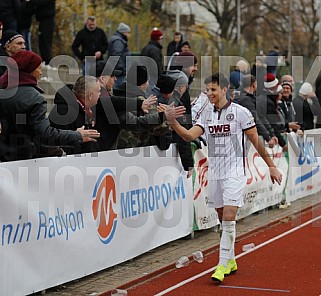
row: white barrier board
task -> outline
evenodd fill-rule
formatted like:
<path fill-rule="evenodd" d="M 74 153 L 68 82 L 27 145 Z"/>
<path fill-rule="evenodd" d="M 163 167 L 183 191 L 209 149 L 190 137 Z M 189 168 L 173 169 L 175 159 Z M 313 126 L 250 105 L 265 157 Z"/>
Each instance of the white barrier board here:
<path fill-rule="evenodd" d="M 153 147 L 148 147 L 98 153 L 91 155 L 73 156 L 22 161 L 0 164 L 0 188 L 1 192 L 0 225 L 0 258 L 1 266 L 0 295 L 20 296 L 44 289 L 79 278 L 130 259 L 167 242 L 183 237 L 191 232 L 193 217 L 191 180 L 181 173 L 181 168 L 175 147 L 173 145 L 169 150 L 161 152 Z"/>
<path fill-rule="evenodd" d="M 309 131 L 311 130 L 305 131 L 304 137 L 300 137 L 293 133 L 289 134 L 288 138 L 289 144 L 289 166 L 291 169 L 289 170 L 286 191 L 286 201 L 291 202 L 301 198 L 315 193 L 321 190 L 321 177 L 320 164 L 315 149 L 316 146 L 316 151 L 320 151 L 321 135 L 315 132 L 320 130 Z"/>

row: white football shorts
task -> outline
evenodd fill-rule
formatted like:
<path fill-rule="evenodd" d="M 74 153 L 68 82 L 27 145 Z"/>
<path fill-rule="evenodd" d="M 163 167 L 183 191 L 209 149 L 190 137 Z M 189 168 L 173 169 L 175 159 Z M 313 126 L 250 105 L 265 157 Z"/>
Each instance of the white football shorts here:
<path fill-rule="evenodd" d="M 244 205 L 243 194 L 247 180 L 247 176 L 240 176 L 238 177 L 230 177 L 225 179 L 217 180 L 209 180 L 209 190 L 208 203 L 208 207 L 215 208 L 221 208 L 225 206 L 234 206 L 241 207 Z"/>

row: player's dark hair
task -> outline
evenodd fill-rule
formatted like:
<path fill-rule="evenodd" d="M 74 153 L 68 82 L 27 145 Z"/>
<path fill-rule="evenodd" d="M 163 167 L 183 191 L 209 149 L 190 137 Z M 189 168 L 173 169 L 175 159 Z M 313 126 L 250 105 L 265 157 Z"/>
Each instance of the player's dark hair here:
<path fill-rule="evenodd" d="M 219 85 L 221 89 L 225 87 L 229 88 L 229 80 L 224 73 L 220 72 L 218 72 L 211 75 L 204 79 L 204 84 L 215 83 Z"/>

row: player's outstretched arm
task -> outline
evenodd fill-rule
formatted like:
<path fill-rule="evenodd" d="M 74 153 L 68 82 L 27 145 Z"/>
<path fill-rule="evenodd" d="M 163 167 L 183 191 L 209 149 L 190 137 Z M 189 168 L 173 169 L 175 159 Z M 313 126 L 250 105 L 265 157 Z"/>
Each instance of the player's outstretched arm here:
<path fill-rule="evenodd" d="M 165 107 L 164 106 L 164 111 L 167 121 L 176 132 L 184 141 L 189 142 L 194 140 L 203 134 L 203 129 L 199 126 L 194 126 L 190 129 L 187 129 L 180 125 L 176 118 L 178 118 L 182 116 L 182 110 L 178 108 L 183 108 L 181 107 L 175 107 L 173 103 L 171 103 L 171 104 Z"/>
<path fill-rule="evenodd" d="M 272 182 L 275 183 L 275 181 L 279 184 L 281 184 L 282 180 L 282 175 L 276 167 L 274 163 L 266 150 L 264 145 L 258 136 L 257 130 L 255 126 L 253 128 L 244 131 L 248 138 L 256 149 L 267 165 L 269 167 L 270 175 Z"/>

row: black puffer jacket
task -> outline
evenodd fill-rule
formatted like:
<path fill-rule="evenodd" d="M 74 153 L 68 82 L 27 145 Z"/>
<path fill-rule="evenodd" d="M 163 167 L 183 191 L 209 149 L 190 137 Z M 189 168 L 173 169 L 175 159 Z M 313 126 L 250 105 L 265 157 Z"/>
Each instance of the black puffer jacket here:
<path fill-rule="evenodd" d="M 158 69 L 158 77 L 163 71 L 163 64 L 162 45 L 156 41 L 152 40 L 150 40 L 148 44 L 143 48 L 141 52 L 141 56 L 146 56 L 151 58 L 154 59 L 157 65 Z"/>
<path fill-rule="evenodd" d="M 102 60 L 103 56 L 106 52 L 108 47 L 108 42 L 107 37 L 104 31 L 100 28 L 96 27 L 96 29 L 92 31 L 89 31 L 86 26 L 77 33 L 72 45 L 72 49 L 75 55 L 82 61 L 84 60 L 85 56 L 94 56 L 96 51 L 100 51 L 102 54 L 100 60 Z M 81 45 L 81 51 L 79 48 Z"/>
<path fill-rule="evenodd" d="M 51 127 L 48 119 L 46 116 L 47 108 L 47 104 L 44 98 L 41 94 L 41 90 L 37 86 L 37 80 L 31 75 L 20 71 L 19 79 L 11 79 L 11 81 L 16 81 L 17 83 L 8 87 L 8 71 L 0 79 L 0 88 L 6 88 L 1 90 L 1 95 L 0 104 L 1 116 L 8 124 L 8 126 L 3 143 L 9 147 L 11 151 L 6 150 L 4 154 L 0 156 L 1 161 L 29 159 L 37 156 L 38 149 L 41 145 L 56 146 L 79 146 L 82 142 L 82 138 L 80 132 L 70 131 L 64 131 Z"/>

